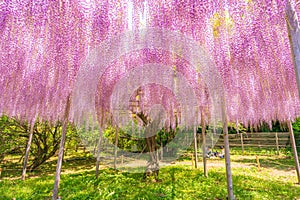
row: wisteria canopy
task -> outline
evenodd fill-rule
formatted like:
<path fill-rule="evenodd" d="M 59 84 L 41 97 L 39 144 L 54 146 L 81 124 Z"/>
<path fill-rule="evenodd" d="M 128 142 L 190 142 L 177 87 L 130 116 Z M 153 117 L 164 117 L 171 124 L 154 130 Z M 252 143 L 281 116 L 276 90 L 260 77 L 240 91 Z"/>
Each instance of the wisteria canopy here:
<path fill-rule="evenodd" d="M 135 33 L 153 28 L 177 32 L 192 39 L 205 50 L 206 54 L 214 64 L 221 79 L 226 102 L 226 113 L 229 121 L 257 125 L 264 121 L 278 120 L 283 121 L 294 119 L 300 114 L 300 105 L 285 16 L 285 0 L 154 0 L 8 0 L 0 1 L 0 114 L 20 117 L 25 120 L 39 119 L 53 121 L 62 119 L 68 96 L 72 99 L 79 72 L 85 65 L 88 55 L 105 41 L 127 31 Z M 216 81 L 213 77 L 205 77 L 204 71 L 208 71 L 211 65 L 195 67 L 191 61 L 167 48 L 153 48 L 149 47 L 142 49 L 135 49 L 116 58 L 102 68 L 102 76 L 97 80 L 91 80 L 85 76 L 86 81 L 96 82 L 96 92 L 90 101 L 95 103 L 99 119 L 105 123 L 105 114 L 109 112 L 114 89 L 130 70 L 152 63 L 162 64 L 161 70 L 156 70 L 154 75 L 161 76 L 164 66 L 185 77 L 185 84 L 194 91 L 201 112 L 211 108 L 209 85 Z M 167 121 L 173 126 L 173 113 L 179 106 L 173 93 L 168 88 L 155 84 L 140 85 L 138 90 L 132 91 L 131 102 L 135 99 L 137 92 L 142 91 L 142 108 L 146 112 L 147 105 L 162 104 L 171 118 Z M 80 102 L 73 101 L 70 121 L 75 119 L 74 113 L 81 109 Z M 77 86 L 76 92 L 87 92 L 93 89 Z M 89 73 L 97 73 L 98 67 L 91 67 Z M 105 61 L 106 57 L 99 54 L 99 59 Z M 151 44 L 155 38 L 146 38 Z M 299 15 L 300 4 L 295 7 Z"/>

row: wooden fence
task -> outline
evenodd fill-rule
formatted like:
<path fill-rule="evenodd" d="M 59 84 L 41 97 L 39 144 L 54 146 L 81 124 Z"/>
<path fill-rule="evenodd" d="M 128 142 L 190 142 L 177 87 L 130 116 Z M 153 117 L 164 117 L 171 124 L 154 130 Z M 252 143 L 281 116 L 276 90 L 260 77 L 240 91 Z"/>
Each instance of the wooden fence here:
<path fill-rule="evenodd" d="M 229 139 L 230 147 L 240 147 L 244 150 L 244 147 L 250 147 L 269 148 L 275 148 L 278 150 L 281 148 L 286 147 L 290 147 L 291 145 L 290 140 L 290 136 L 289 132 L 261 132 L 257 133 L 247 133 L 233 134 L 229 134 Z M 213 146 L 224 146 L 224 142 L 223 137 L 221 134 L 220 137 L 216 137 L 207 142 L 207 146 L 211 143 L 216 145 Z M 300 136 L 298 133 L 295 138 L 299 148 L 300 146 Z M 201 139 L 200 142 L 202 142 Z"/>

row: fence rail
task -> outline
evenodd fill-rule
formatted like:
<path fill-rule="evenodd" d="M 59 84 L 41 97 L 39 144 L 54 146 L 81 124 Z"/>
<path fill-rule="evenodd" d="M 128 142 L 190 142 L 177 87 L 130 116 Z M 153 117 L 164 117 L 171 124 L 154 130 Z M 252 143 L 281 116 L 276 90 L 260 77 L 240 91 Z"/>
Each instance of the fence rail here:
<path fill-rule="evenodd" d="M 233 134 L 229 134 L 229 142 L 231 147 L 241 147 L 244 151 L 244 147 L 260 147 L 275 148 L 279 151 L 280 148 L 285 147 L 290 147 L 291 145 L 290 140 L 290 136 L 289 132 L 260 132 L 258 133 L 245 133 Z M 223 146 L 224 144 L 223 136 L 222 135 L 219 137 L 211 138 L 211 140 L 207 142 L 208 146 L 210 142 L 216 146 Z M 300 147 L 300 134 L 295 135 L 296 143 L 299 145 L 296 147 Z M 200 137 L 200 143 L 202 139 Z"/>

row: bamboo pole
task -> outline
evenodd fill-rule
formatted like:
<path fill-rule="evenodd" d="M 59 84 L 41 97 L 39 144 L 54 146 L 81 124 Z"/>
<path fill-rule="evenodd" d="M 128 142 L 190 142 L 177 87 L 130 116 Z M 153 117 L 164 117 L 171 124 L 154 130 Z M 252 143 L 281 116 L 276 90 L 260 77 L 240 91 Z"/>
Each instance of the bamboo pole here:
<path fill-rule="evenodd" d="M 59 149 L 57 165 L 56 170 L 55 180 L 53 192 L 52 200 L 57 200 L 58 196 L 58 191 L 60 179 L 61 170 L 62 166 L 63 155 L 64 153 L 64 149 L 66 137 L 67 128 L 68 124 L 68 120 L 70 111 L 70 105 L 71 103 L 70 94 L 67 99 L 67 101 L 64 115 L 62 127 L 62 136 Z"/>
<path fill-rule="evenodd" d="M 101 146 L 103 133 L 101 128 L 99 128 L 99 137 L 97 149 L 97 153 L 96 168 L 96 178 L 98 178 L 99 174 L 100 157 L 101 153 Z"/>
<path fill-rule="evenodd" d="M 295 8 L 291 5 L 291 0 L 287 0 L 286 5 L 286 20 L 288 32 L 288 35 L 290 43 L 292 55 L 293 62 L 295 71 L 298 89 L 299 96 L 300 98 L 300 30 L 299 23 L 297 15 Z"/>
<path fill-rule="evenodd" d="M 33 119 L 30 125 L 30 130 L 29 134 L 28 143 L 26 149 L 24 160 L 23 167 L 22 175 L 21 179 L 24 180 L 25 180 L 26 174 L 27 166 L 30 150 L 31 145 L 33 136 L 35 121 L 35 119 Z"/>
<path fill-rule="evenodd" d="M 205 124 L 204 117 L 202 114 L 201 118 L 202 134 L 202 144 L 203 160 L 204 176 L 207 177 L 208 177 L 207 165 L 206 152 L 206 137 L 205 133 L 206 129 Z"/>
<path fill-rule="evenodd" d="M 290 120 L 286 123 L 288 123 L 288 127 L 290 134 L 290 138 L 292 146 L 293 154 L 294 154 L 295 166 L 297 174 L 298 180 L 298 184 L 300 184 L 300 172 L 299 161 L 296 145 L 294 134 L 291 121 Z"/>
<path fill-rule="evenodd" d="M 195 162 L 195 167 L 197 170 L 198 166 L 198 160 L 197 145 L 197 128 L 198 127 L 194 126 L 194 148 Z"/>

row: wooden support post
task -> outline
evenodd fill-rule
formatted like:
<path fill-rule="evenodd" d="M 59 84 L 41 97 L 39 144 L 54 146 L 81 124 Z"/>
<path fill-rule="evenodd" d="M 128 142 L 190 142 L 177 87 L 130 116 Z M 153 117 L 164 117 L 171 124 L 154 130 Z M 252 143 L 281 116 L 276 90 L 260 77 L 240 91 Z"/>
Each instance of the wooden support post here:
<path fill-rule="evenodd" d="M 296 76 L 299 98 L 300 96 L 300 30 L 298 18 L 295 8 L 291 5 L 291 0 L 287 0 L 286 3 L 286 19 L 287 23 L 288 33 L 291 49 L 293 61 Z M 291 142 L 294 155 L 295 162 L 298 179 L 298 183 L 300 184 L 300 176 L 299 161 L 296 146 L 294 135 L 291 122 L 292 121 L 288 121 L 288 125 L 289 129 Z"/>
<path fill-rule="evenodd" d="M 33 119 L 30 125 L 30 130 L 29 134 L 28 143 L 26 149 L 24 160 L 23 167 L 22 175 L 21 179 L 24 180 L 25 180 L 26 175 L 27 165 L 29 157 L 30 149 L 32 141 L 34 129 L 35 121 L 35 119 Z"/>
<path fill-rule="evenodd" d="M 232 176 L 230 158 L 230 148 L 229 144 L 228 127 L 228 123 L 227 119 L 225 101 L 225 97 L 222 98 L 224 98 L 222 104 L 222 112 L 223 130 L 224 141 L 225 155 L 226 173 L 227 183 L 228 199 L 231 200 L 235 200 L 235 197 L 233 191 L 233 187 Z"/>
<path fill-rule="evenodd" d="M 278 137 L 278 133 L 277 132 L 275 133 L 276 143 L 277 155 L 279 155 L 279 144 Z"/>
<path fill-rule="evenodd" d="M 202 132 L 201 136 L 202 134 L 202 148 L 203 160 L 204 176 L 207 177 L 208 177 L 207 165 L 206 150 L 206 136 L 205 131 L 206 133 L 206 127 L 204 119 L 204 115 L 201 116 L 201 122 Z"/>
<path fill-rule="evenodd" d="M 198 127 L 194 126 L 194 148 L 195 162 L 195 167 L 197 170 L 198 166 L 198 160 L 197 145 L 197 128 Z"/>
<path fill-rule="evenodd" d="M 299 23 L 297 15 L 295 8 L 291 4 L 291 0 L 287 0 L 286 3 L 286 19 L 288 31 L 288 35 L 290 43 L 292 55 L 293 62 L 295 71 L 298 88 L 299 98 L 300 96 L 300 30 Z"/>
<path fill-rule="evenodd" d="M 57 163 L 55 180 L 53 192 L 52 200 L 57 200 L 58 196 L 58 189 L 60 180 L 60 176 L 61 172 L 64 149 L 66 137 L 67 128 L 68 124 L 70 108 L 71 100 L 69 95 L 67 99 L 67 101 L 64 116 L 62 126 L 62 136 L 58 155 L 58 159 Z"/>
<path fill-rule="evenodd" d="M 256 156 L 257 167 L 259 171 L 260 169 L 260 162 L 258 156 Z"/>
<path fill-rule="evenodd" d="M 230 155 L 229 138 L 228 134 L 227 119 L 226 122 L 224 122 L 223 128 L 225 152 L 225 156 L 226 172 L 227 181 L 228 199 L 230 200 L 234 200 L 235 198 L 233 192 L 232 174 L 231 170 Z"/>
<path fill-rule="evenodd" d="M 244 133 L 239 133 L 239 124 L 237 120 L 237 127 L 236 125 L 237 134 L 239 135 L 240 134 L 240 138 L 242 150 L 242 155 L 244 155 L 244 147 L 243 138 L 243 134 Z"/>
<path fill-rule="evenodd" d="M 99 174 L 100 157 L 101 155 L 101 145 L 102 141 L 103 133 L 101 128 L 99 128 L 99 138 L 97 146 L 97 153 L 96 168 L 96 178 L 98 178 Z"/>
<path fill-rule="evenodd" d="M 299 161 L 296 145 L 294 134 L 291 121 L 286 122 L 288 123 L 288 127 L 290 134 L 290 138 L 292 146 L 293 154 L 294 154 L 295 166 L 297 174 L 298 180 L 298 184 L 300 184 L 300 172 Z"/>
<path fill-rule="evenodd" d="M 116 128 L 115 140 L 114 153 L 114 169 L 117 169 L 117 156 L 118 142 L 118 133 L 119 131 L 117 126 Z"/>

